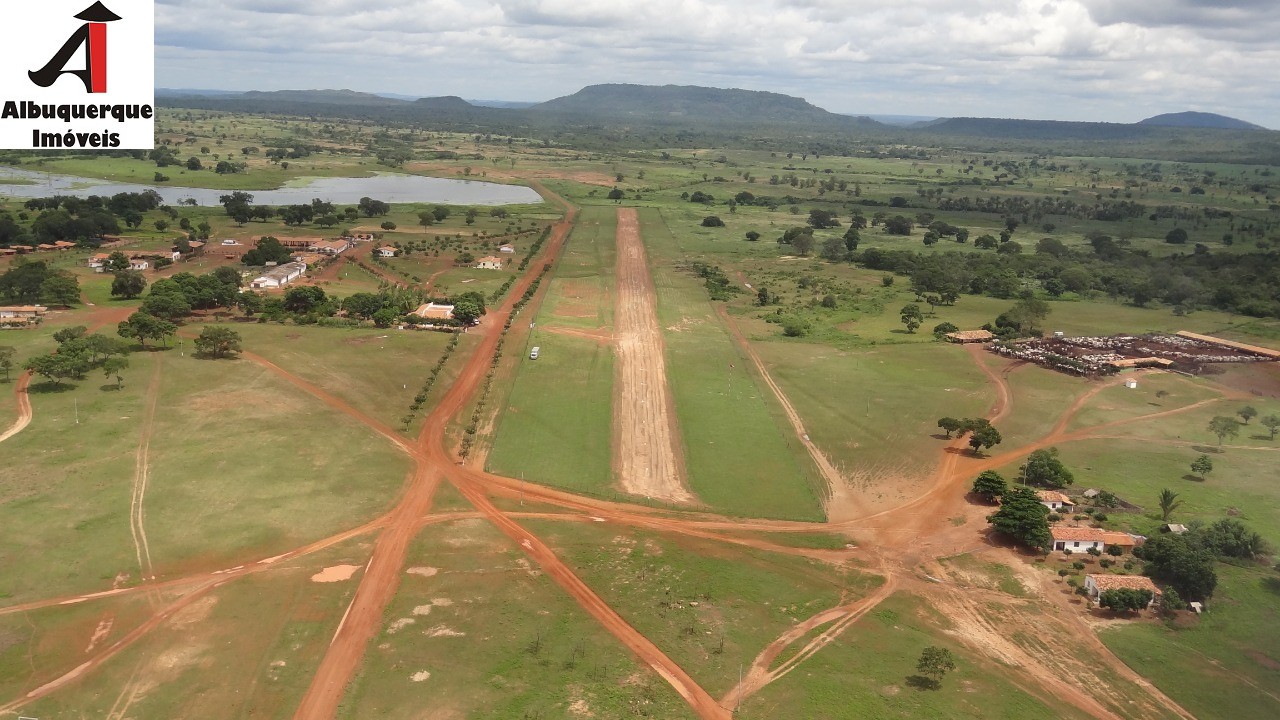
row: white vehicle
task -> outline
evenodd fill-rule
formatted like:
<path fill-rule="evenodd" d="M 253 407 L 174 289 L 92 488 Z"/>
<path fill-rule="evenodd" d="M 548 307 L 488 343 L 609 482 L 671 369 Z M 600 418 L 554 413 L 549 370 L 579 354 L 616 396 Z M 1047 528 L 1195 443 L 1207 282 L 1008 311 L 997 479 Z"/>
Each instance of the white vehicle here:
<path fill-rule="evenodd" d="M 530 353 L 530 359 L 534 360 L 538 359 L 540 351 L 540 346 L 534 346 Z"/>

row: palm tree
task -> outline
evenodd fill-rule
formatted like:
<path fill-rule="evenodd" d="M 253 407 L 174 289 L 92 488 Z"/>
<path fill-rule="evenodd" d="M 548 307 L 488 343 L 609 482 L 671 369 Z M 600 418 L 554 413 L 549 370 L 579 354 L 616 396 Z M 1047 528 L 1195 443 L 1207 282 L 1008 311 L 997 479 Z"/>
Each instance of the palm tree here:
<path fill-rule="evenodd" d="M 1178 498 L 1178 494 L 1168 489 L 1164 489 L 1160 494 L 1159 499 L 1159 505 L 1162 512 L 1162 520 L 1166 522 L 1169 520 L 1170 516 L 1182 503 Z"/>

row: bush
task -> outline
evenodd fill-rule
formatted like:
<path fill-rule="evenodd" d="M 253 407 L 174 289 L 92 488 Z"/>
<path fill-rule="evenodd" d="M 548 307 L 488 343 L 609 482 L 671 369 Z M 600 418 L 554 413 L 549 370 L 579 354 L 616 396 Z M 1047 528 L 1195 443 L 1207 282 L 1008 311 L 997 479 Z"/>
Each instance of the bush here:
<path fill-rule="evenodd" d="M 1083 570 L 1085 567 L 1085 563 L 1081 561 L 1074 561 L 1071 566 L 1076 570 Z"/>
<path fill-rule="evenodd" d="M 702 220 L 701 225 L 704 227 L 724 227 L 725 225 L 723 221 L 717 216 L 707 216 Z"/>
<path fill-rule="evenodd" d="M 1113 544 L 1106 547 L 1107 554 L 1117 557 L 1122 556 L 1124 551 L 1123 547 L 1118 545 Z"/>
<path fill-rule="evenodd" d="M 1101 551 L 1094 547 L 1089 547 L 1086 551 L 1090 556 L 1097 557 L 1101 556 Z"/>

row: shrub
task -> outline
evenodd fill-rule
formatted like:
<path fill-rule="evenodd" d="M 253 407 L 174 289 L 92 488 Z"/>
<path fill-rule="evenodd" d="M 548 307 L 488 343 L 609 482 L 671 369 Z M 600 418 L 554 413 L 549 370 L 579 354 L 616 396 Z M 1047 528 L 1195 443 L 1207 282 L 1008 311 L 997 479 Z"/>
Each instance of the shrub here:
<path fill-rule="evenodd" d="M 1076 570 L 1083 570 L 1085 567 L 1085 563 L 1081 561 L 1074 561 L 1071 566 Z"/>
<path fill-rule="evenodd" d="M 724 227 L 725 225 L 723 221 L 717 216 L 707 216 L 702 220 L 701 225 L 704 227 Z"/>

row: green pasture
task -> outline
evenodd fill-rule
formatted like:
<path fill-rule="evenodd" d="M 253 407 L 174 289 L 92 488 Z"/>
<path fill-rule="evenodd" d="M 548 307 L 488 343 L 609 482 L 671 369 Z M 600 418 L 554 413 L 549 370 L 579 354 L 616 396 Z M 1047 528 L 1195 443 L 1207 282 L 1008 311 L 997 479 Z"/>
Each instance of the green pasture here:
<path fill-rule="evenodd" d="M 691 488 L 699 500 L 716 510 L 743 515 L 797 519 L 820 519 L 820 504 L 827 490 L 766 386 L 756 380 L 748 358 L 740 352 L 714 310 L 699 279 L 681 266 L 687 255 L 683 238 L 669 233 L 661 212 L 641 211 L 641 228 L 658 297 L 658 319 L 664 330 L 668 378 L 674 398 Z"/>
<path fill-rule="evenodd" d="M 536 520 L 526 525 L 562 556 L 588 584 L 627 621 L 643 633 L 714 696 L 720 697 L 738 682 L 739 664 L 749 664 L 761 650 L 793 625 L 813 615 L 864 595 L 880 584 L 880 578 L 810 560 L 690 538 L 677 539 L 616 526 Z"/>
<path fill-rule="evenodd" d="M 1087 718 L 1071 706 L 1049 703 L 1015 684 L 999 664 L 970 651 L 947 632 L 947 624 L 917 598 L 901 591 L 891 596 L 798 667 L 745 700 L 735 717 L 762 720 L 786 716 L 828 720 L 851 720 L 863 718 L 928 718 L 940 720 L 959 718 L 1018 720 L 1025 718 Z M 916 675 L 916 662 L 926 645 L 947 648 L 956 658 L 956 670 L 946 675 L 939 690 L 920 689 L 908 683 L 908 678 Z"/>
<path fill-rule="evenodd" d="M 1197 617 L 1187 617 L 1173 624 L 1129 623 L 1114 625 L 1099 632 L 1101 640 L 1125 662 L 1151 680 L 1157 687 L 1197 717 L 1218 717 L 1245 720 L 1265 720 L 1280 715 L 1280 702 L 1275 689 L 1280 686 L 1280 603 L 1280 578 L 1275 571 L 1257 567 L 1236 567 L 1220 563 L 1217 567 L 1219 582 L 1213 598 L 1206 605 L 1208 611 Z"/>
<path fill-rule="evenodd" d="M 468 718 L 572 717 L 583 714 L 612 718 L 650 717 L 689 718 L 693 714 L 668 683 L 636 660 L 513 544 L 484 520 L 467 519 L 426 527 L 412 545 L 397 594 L 385 613 L 382 629 L 371 642 L 360 671 L 349 686 L 338 713 L 339 718 L 419 718 L 424 706 Z"/>

